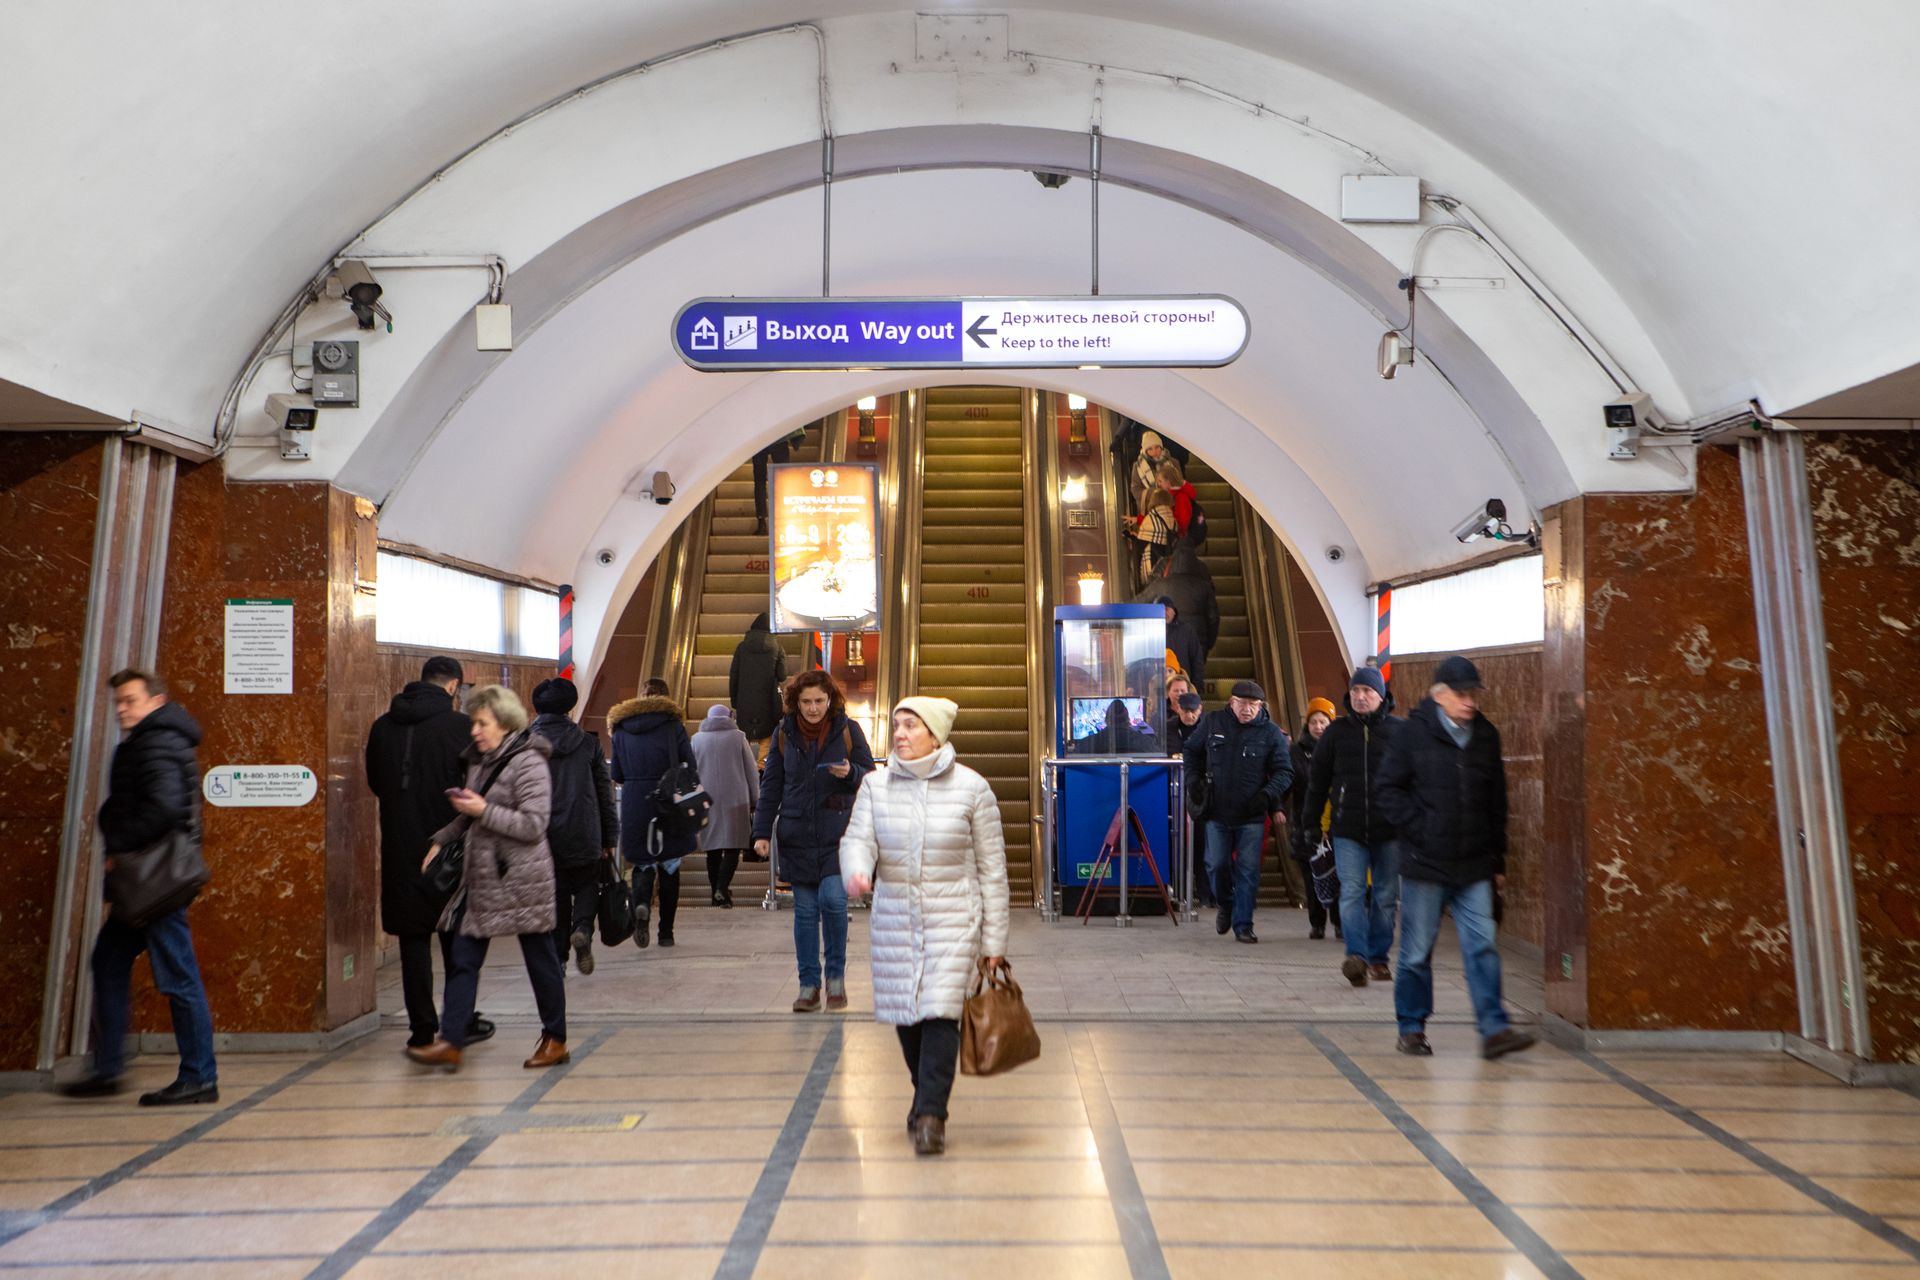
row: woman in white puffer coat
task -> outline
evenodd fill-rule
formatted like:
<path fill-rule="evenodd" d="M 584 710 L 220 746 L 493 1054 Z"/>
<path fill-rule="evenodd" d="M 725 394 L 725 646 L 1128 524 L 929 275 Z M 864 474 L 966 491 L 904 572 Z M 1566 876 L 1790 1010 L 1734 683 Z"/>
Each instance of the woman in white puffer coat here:
<path fill-rule="evenodd" d="M 940 1155 L 960 1045 L 959 1021 L 969 986 L 981 958 L 993 967 L 1003 966 L 1009 925 L 1009 902 L 1005 847 L 999 807 L 983 776 L 959 763 L 948 740 L 958 705 L 944 698 L 917 696 L 902 699 L 893 713 L 892 756 L 863 782 L 839 848 L 848 895 L 876 893 L 869 925 L 876 1020 L 896 1026 L 915 1091 L 907 1122 L 918 1155 Z"/>

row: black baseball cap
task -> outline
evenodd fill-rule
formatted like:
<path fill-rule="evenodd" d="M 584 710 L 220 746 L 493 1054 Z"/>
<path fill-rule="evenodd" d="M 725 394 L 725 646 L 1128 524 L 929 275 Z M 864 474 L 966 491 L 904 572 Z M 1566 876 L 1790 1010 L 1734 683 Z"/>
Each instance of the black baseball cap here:
<path fill-rule="evenodd" d="M 1455 655 L 1443 660 L 1436 669 L 1433 678 L 1436 683 L 1443 684 L 1457 691 L 1477 690 L 1485 687 L 1480 674 L 1472 662 L 1463 656 Z"/>

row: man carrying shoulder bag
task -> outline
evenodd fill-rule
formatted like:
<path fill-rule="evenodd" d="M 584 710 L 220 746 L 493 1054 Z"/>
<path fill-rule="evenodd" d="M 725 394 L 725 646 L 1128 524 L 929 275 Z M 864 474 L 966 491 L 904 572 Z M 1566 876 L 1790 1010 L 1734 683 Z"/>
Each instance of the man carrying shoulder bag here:
<path fill-rule="evenodd" d="M 206 874 L 198 855 L 198 774 L 195 750 L 203 738 L 199 726 L 183 708 L 168 701 L 165 684 L 152 673 L 126 669 L 110 678 L 115 714 L 125 737 L 113 754 L 108 794 L 98 821 L 105 848 L 110 907 L 91 956 L 94 991 L 94 1071 L 61 1089 L 70 1097 L 106 1096 L 120 1091 L 130 1013 L 132 967 L 140 952 L 148 952 L 156 986 L 169 1000 L 181 1064 L 176 1081 L 139 1099 L 143 1107 L 217 1102 L 218 1096 L 211 1016 L 187 921 L 187 904 Z"/>

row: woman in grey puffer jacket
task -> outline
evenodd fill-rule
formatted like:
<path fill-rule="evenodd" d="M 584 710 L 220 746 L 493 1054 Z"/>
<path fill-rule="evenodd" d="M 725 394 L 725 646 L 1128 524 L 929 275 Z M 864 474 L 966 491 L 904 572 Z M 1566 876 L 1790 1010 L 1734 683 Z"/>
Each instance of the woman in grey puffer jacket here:
<path fill-rule="evenodd" d="M 918 1155 L 938 1155 L 944 1150 L 944 1126 L 960 1048 L 960 1020 L 969 984 L 980 959 L 995 968 L 1004 965 L 1010 914 L 1005 848 L 1000 809 L 990 786 L 978 772 L 958 763 L 948 739 L 958 707 L 945 698 L 918 696 L 903 698 L 894 713 L 893 752 L 887 767 L 870 774 L 862 785 L 840 846 L 841 869 L 850 896 L 876 890 L 870 928 L 876 1018 L 896 1026 L 916 1091 L 907 1123 Z"/>
<path fill-rule="evenodd" d="M 449 841 L 464 836 L 463 880 L 438 925 L 453 936 L 440 1037 L 425 1047 L 406 1049 L 415 1063 L 457 1071 L 490 938 L 517 935 L 542 1024 L 542 1037 L 524 1067 L 538 1069 L 567 1062 L 564 984 L 552 935 L 557 913 L 554 864 L 546 836 L 551 806 L 548 740 L 530 731 L 527 709 L 510 689 L 495 685 L 477 689 L 468 699 L 472 744 L 462 755 L 467 764 L 466 786 L 448 796 L 459 816 L 435 835 L 422 868 L 429 868 Z"/>

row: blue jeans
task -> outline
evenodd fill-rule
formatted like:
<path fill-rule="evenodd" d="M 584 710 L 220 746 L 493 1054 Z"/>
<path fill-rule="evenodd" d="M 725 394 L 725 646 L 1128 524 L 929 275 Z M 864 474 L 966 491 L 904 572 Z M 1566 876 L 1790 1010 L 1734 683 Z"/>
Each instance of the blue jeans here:
<path fill-rule="evenodd" d="M 1260 862 L 1264 825 L 1261 821 L 1232 825 L 1210 820 L 1204 826 L 1204 861 L 1217 903 L 1224 909 L 1230 902 L 1232 928 L 1236 934 L 1251 932 L 1260 876 Z"/>
<path fill-rule="evenodd" d="M 169 1000 L 174 1034 L 181 1059 L 180 1080 L 205 1084 L 217 1083 L 210 1010 L 197 964 L 184 907 L 154 920 L 144 929 L 134 929 L 109 917 L 104 922 L 91 957 L 94 988 L 95 1074 L 115 1078 L 125 1071 L 125 1043 L 131 1015 L 131 975 L 135 960 L 143 950 L 148 953 L 156 987 Z"/>
<path fill-rule="evenodd" d="M 1398 841 L 1388 840 L 1370 846 L 1351 839 L 1335 837 L 1331 840 L 1340 885 L 1339 914 L 1348 952 L 1372 964 L 1387 964 L 1392 947 L 1396 910 L 1400 895 L 1400 849 Z M 1366 906 L 1371 872 L 1372 906 Z"/>
<path fill-rule="evenodd" d="M 794 909 L 794 939 L 801 987 L 818 987 L 822 986 L 821 949 L 824 935 L 825 975 L 828 979 L 844 979 L 848 928 L 848 900 L 842 877 L 834 874 L 814 885 L 793 883 Z"/>
<path fill-rule="evenodd" d="M 1394 982 L 1394 999 L 1401 1034 L 1421 1033 L 1433 1007 L 1432 958 L 1443 907 L 1451 906 L 1460 942 L 1467 983 L 1481 1037 L 1492 1036 L 1510 1026 L 1501 998 L 1501 976 L 1492 911 L 1494 894 L 1491 880 L 1483 880 L 1460 888 L 1408 878 L 1401 887 L 1401 945 L 1399 967 Z"/>

